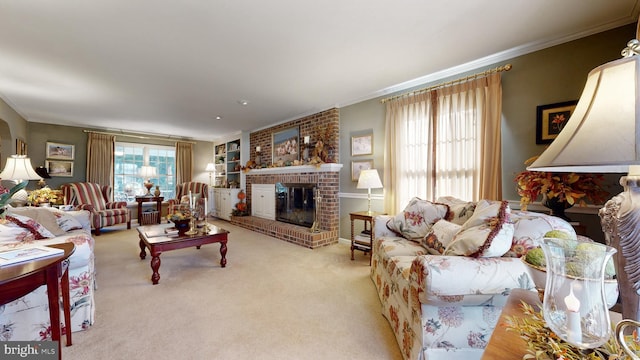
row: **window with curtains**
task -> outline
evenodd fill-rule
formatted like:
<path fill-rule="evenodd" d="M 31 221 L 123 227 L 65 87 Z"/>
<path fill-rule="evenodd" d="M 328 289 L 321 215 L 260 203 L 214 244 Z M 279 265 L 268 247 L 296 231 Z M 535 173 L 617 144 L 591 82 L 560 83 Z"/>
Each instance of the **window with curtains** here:
<path fill-rule="evenodd" d="M 166 199 L 174 198 L 175 194 L 175 168 L 176 164 L 175 147 L 158 145 L 120 142 L 115 142 L 114 171 L 114 200 L 119 201 L 135 201 L 135 196 L 145 195 L 147 189 L 142 185 L 146 179 L 140 172 L 141 166 L 146 165 L 155 168 L 155 175 L 149 178 L 154 185 L 150 192 L 155 191 L 155 186 L 159 186 L 162 196 Z"/>

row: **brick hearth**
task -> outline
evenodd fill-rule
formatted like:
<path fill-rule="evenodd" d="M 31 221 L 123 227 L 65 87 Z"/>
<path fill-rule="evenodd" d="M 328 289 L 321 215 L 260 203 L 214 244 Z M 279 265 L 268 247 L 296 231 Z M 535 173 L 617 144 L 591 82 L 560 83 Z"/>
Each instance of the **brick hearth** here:
<path fill-rule="evenodd" d="M 265 219 L 251 216 L 231 216 L 231 223 L 248 229 L 254 231 L 312 249 L 336 243 L 338 235 L 336 231 L 323 231 L 316 233 L 311 233 L 308 228 L 278 221 Z"/>

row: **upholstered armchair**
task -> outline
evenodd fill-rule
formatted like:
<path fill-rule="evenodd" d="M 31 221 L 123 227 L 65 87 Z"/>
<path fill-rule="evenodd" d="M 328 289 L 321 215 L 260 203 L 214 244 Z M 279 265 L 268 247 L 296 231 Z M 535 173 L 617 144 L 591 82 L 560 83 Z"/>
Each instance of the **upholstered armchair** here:
<path fill-rule="evenodd" d="M 115 202 L 111 201 L 112 195 L 112 190 L 111 186 L 102 186 L 96 183 L 78 182 L 73 183 L 68 183 L 61 186 L 66 204 L 74 205 L 76 209 L 88 210 L 91 214 L 91 225 L 95 235 L 100 235 L 100 229 L 104 227 L 123 223 L 127 223 L 127 229 L 131 229 L 131 213 L 125 201 Z"/>
<path fill-rule="evenodd" d="M 175 199 L 168 199 L 168 214 L 172 214 L 177 211 L 184 212 L 189 210 L 189 201 L 188 197 L 190 192 L 195 198 L 195 206 L 196 210 L 200 215 L 204 214 L 205 200 L 208 196 L 208 185 L 200 182 L 186 182 L 178 185 L 177 184 L 175 193 L 176 195 Z"/>

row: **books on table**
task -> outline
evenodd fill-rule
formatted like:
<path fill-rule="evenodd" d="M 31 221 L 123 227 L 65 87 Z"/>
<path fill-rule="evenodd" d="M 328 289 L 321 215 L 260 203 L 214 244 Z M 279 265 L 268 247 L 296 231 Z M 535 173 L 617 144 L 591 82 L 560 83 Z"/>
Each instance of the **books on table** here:
<path fill-rule="evenodd" d="M 26 246 L 23 247 L 0 252 L 0 267 L 42 258 L 64 254 L 64 250 L 62 249 L 44 246 Z"/>

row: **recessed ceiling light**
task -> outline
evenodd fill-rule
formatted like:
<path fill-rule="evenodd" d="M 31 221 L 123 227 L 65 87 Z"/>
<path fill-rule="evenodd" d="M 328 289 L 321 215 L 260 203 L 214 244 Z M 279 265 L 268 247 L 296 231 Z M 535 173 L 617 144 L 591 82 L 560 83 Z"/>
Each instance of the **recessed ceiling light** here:
<path fill-rule="evenodd" d="M 238 102 L 239 104 L 244 106 L 248 105 L 249 102 L 246 100 L 238 100 Z"/>
<path fill-rule="evenodd" d="M 220 120 L 223 118 L 220 116 L 216 116 L 215 118 L 216 120 Z"/>

